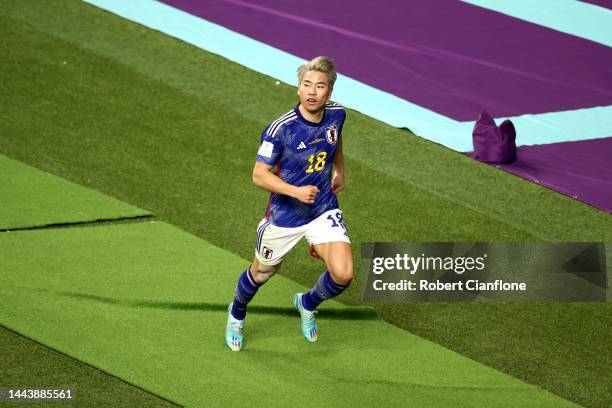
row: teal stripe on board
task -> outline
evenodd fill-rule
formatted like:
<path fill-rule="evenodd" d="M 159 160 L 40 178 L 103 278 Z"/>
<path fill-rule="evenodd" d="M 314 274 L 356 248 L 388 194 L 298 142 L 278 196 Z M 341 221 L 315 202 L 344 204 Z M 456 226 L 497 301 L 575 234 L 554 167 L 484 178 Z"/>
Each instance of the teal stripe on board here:
<path fill-rule="evenodd" d="M 490 0 L 461 0 L 467 3 L 499 12 L 523 20 L 559 31 L 606 45 L 612 47 L 612 11 L 602 7 L 575 0 L 514 0 L 510 1 Z"/>
<path fill-rule="evenodd" d="M 149 0 L 133 0 L 128 2 L 119 0 L 82 0 L 91 4 L 174 37 L 291 85 L 296 84 L 295 69 L 304 61 L 295 56 L 165 4 Z M 457 151 L 472 151 L 471 132 L 474 122 L 459 122 L 343 75 L 339 75 L 334 90 L 334 100 L 350 108 L 395 127 L 408 128 L 417 135 Z M 531 115 L 523 115 L 512 119 L 517 130 L 517 145 L 527 145 L 603 138 L 612 135 L 612 106 Z"/>

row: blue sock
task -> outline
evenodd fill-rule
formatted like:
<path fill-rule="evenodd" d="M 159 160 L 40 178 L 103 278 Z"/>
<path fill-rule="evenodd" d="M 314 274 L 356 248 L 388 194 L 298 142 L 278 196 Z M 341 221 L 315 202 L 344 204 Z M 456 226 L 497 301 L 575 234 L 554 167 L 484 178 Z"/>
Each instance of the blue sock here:
<path fill-rule="evenodd" d="M 243 320 L 246 315 L 247 304 L 251 301 L 261 284 L 256 283 L 251 274 L 251 267 L 249 266 L 239 277 L 234 297 L 231 313 L 233 317 L 239 320 Z"/>
<path fill-rule="evenodd" d="M 325 300 L 332 298 L 340 294 L 348 287 L 350 283 L 346 285 L 341 285 L 333 281 L 333 280 L 328 270 L 322 274 L 314 287 L 302 296 L 302 306 L 307 310 L 314 311 L 317 306 Z"/>

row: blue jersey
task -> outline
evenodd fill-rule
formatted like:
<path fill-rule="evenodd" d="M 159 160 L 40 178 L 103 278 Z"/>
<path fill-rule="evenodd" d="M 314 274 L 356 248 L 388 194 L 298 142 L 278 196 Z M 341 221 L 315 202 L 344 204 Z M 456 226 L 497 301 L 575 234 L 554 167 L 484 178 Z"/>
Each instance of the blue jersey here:
<path fill-rule="evenodd" d="M 277 175 L 287 183 L 297 186 L 314 185 L 320 190 L 314 204 L 305 204 L 294 198 L 276 193 L 271 193 L 266 218 L 274 225 L 282 227 L 295 227 L 306 224 L 325 212 L 339 207 L 336 195 L 331 192 L 331 181 L 334 157 L 346 115 L 343 107 L 334 103 L 329 103 L 325 106 L 324 115 L 320 123 L 314 123 L 305 119 L 296 107 L 267 126 L 262 135 L 260 148 L 256 160 L 262 163 L 276 167 Z"/>

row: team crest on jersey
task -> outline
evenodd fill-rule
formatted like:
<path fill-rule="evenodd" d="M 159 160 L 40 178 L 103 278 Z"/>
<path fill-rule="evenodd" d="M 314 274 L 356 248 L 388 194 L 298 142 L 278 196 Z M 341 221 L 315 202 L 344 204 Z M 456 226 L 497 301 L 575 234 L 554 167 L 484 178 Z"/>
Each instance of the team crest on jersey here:
<path fill-rule="evenodd" d="M 338 136 L 337 135 L 337 128 L 336 124 L 326 128 L 326 138 L 329 144 L 334 145 L 336 144 Z"/>
<path fill-rule="evenodd" d="M 262 250 L 262 255 L 264 258 L 265 259 L 271 259 L 273 254 L 273 250 L 265 246 L 264 246 Z"/>

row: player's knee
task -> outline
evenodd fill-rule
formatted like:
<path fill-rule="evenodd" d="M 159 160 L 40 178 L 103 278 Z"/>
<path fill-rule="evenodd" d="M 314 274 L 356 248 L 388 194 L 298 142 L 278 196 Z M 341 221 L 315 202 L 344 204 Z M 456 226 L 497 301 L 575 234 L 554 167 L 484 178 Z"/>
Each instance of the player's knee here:
<path fill-rule="evenodd" d="M 353 278 L 353 267 L 352 263 L 344 263 L 346 264 L 339 265 L 333 268 L 333 271 L 330 271 L 334 279 L 338 284 L 343 285 L 349 285 Z"/>
<path fill-rule="evenodd" d="M 269 278 L 273 276 L 279 268 L 281 264 L 277 265 L 263 265 L 258 262 L 254 262 L 251 268 L 251 273 L 254 279 L 258 284 L 262 284 L 266 282 Z"/>

